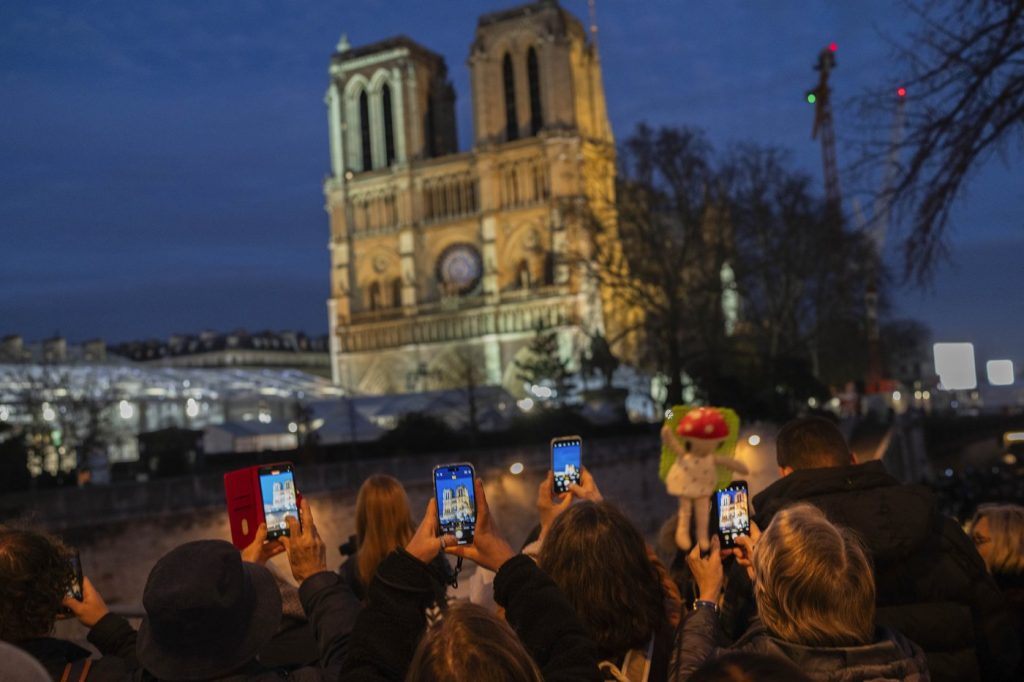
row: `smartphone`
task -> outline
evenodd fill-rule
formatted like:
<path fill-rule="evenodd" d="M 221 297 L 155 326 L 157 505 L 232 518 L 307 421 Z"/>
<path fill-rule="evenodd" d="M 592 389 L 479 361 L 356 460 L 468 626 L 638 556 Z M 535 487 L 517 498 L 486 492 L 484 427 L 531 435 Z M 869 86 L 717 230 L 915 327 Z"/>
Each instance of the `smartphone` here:
<path fill-rule="evenodd" d="M 465 463 L 436 466 L 433 471 L 440 535 L 453 535 L 459 545 L 472 544 L 477 513 L 474 489 L 475 473 L 472 465 Z"/>
<path fill-rule="evenodd" d="M 722 549 L 736 547 L 736 537 L 743 535 L 749 536 L 750 532 L 749 505 L 748 506 L 749 494 L 748 486 L 746 481 L 735 481 L 724 488 L 716 490 L 713 495 L 713 518 L 717 524 L 717 532 Z"/>
<path fill-rule="evenodd" d="M 76 550 L 69 560 L 73 578 L 71 585 L 66 595 L 79 601 L 83 601 L 83 575 L 80 556 L 79 552 Z"/>
<path fill-rule="evenodd" d="M 554 477 L 553 490 L 556 495 L 567 492 L 571 483 L 579 485 L 581 481 L 582 453 L 582 440 L 580 436 L 574 435 L 551 439 L 551 469 Z"/>
<path fill-rule="evenodd" d="M 267 540 L 290 535 L 286 520 L 286 516 L 293 516 L 301 522 L 298 505 L 292 464 L 275 464 L 258 468 L 258 477 L 265 522 L 267 526 Z"/>

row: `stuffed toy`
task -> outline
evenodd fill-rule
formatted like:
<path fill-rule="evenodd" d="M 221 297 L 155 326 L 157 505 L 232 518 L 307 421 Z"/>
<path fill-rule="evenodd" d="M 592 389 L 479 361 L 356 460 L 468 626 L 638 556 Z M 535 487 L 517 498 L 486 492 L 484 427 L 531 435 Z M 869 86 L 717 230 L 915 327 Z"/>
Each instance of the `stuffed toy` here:
<path fill-rule="evenodd" d="M 703 407 L 691 409 L 676 407 L 669 413 L 661 431 L 662 455 L 660 474 L 669 494 L 679 498 L 679 507 L 675 537 L 676 544 L 681 551 L 689 551 L 693 545 L 690 530 L 691 519 L 695 516 L 697 540 L 702 552 L 710 549 L 709 526 L 709 498 L 716 488 L 728 483 L 732 472 L 747 474 L 747 466 L 732 457 L 739 429 L 739 419 L 735 412 L 727 408 Z M 724 477 L 719 474 L 719 467 L 726 469 Z"/>

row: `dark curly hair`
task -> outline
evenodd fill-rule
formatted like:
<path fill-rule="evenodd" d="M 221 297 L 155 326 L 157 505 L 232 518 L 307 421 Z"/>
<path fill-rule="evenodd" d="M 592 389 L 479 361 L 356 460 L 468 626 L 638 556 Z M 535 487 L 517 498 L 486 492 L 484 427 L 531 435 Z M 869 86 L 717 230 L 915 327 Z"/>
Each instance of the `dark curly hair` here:
<path fill-rule="evenodd" d="M 666 625 L 665 596 L 657 569 L 650 559 L 643 536 L 618 508 L 607 502 L 585 502 L 573 506 L 554 520 L 543 543 L 538 563 L 560 588 L 573 606 L 584 627 L 598 645 L 602 658 L 619 660 L 631 649 L 645 647 L 650 639 Z"/>
<path fill-rule="evenodd" d="M 74 579 L 69 561 L 72 553 L 59 539 L 39 531 L 9 526 L 0 526 L 0 640 L 16 643 L 29 639 L 47 635 L 52 631 L 64 597 Z"/>

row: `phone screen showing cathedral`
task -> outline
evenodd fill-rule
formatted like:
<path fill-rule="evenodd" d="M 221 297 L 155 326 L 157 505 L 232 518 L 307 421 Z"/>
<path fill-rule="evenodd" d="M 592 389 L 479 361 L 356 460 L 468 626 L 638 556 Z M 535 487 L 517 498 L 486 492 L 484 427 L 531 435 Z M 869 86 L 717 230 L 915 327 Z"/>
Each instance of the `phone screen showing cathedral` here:
<path fill-rule="evenodd" d="M 270 468 L 260 471 L 259 479 L 265 519 L 269 540 L 289 533 L 285 518 L 290 515 L 297 519 L 299 518 L 293 474 L 290 468 Z"/>
<path fill-rule="evenodd" d="M 581 452 L 581 442 L 577 440 L 556 440 L 552 445 L 552 469 L 554 480 L 554 489 L 556 493 L 568 492 L 570 483 L 580 484 Z"/>
<path fill-rule="evenodd" d="M 716 491 L 716 504 L 718 511 L 718 532 L 723 547 L 734 547 L 737 536 L 744 535 L 749 535 L 749 513 L 747 501 L 748 494 L 745 484 L 743 487 L 733 486 Z"/>
<path fill-rule="evenodd" d="M 453 535 L 459 544 L 468 544 L 472 542 L 476 519 L 476 508 L 474 490 L 474 478 L 472 466 L 467 465 L 455 465 L 448 467 L 442 467 L 435 470 L 435 488 L 441 535 Z"/>

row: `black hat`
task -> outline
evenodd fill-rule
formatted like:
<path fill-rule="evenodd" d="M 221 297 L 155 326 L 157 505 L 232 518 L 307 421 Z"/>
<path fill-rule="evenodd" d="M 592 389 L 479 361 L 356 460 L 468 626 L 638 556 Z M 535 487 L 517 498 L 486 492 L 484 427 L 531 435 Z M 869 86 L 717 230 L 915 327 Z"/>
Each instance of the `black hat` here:
<path fill-rule="evenodd" d="M 204 540 L 185 544 L 171 551 L 159 560 L 149 575 L 143 594 L 143 603 L 146 613 L 138 632 L 137 651 L 139 661 L 146 670 L 160 679 L 185 680 L 203 680 L 220 676 L 233 670 L 254 658 L 259 649 L 268 642 L 280 626 L 282 611 L 280 593 L 271 572 L 263 566 L 242 561 L 239 551 L 230 543 L 219 540 Z"/>

